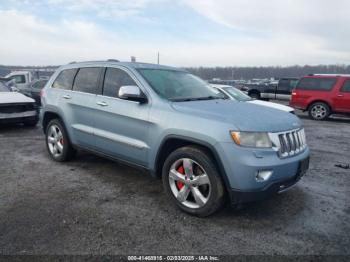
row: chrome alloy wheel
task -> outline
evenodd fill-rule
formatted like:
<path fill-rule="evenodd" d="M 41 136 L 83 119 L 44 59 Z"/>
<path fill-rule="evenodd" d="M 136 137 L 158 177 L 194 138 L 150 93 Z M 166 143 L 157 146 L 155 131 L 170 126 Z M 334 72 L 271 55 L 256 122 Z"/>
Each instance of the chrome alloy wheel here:
<path fill-rule="evenodd" d="M 60 129 L 57 125 L 52 125 L 49 129 L 47 136 L 47 141 L 50 152 L 55 158 L 59 157 L 62 155 L 64 146 L 64 140 L 63 135 Z"/>
<path fill-rule="evenodd" d="M 313 107 L 312 106 L 311 113 L 313 117 L 313 118 L 318 119 L 322 119 L 326 117 L 327 113 L 327 109 L 322 105 L 318 104 Z"/>
<path fill-rule="evenodd" d="M 171 190 L 173 194 L 178 201 L 185 206 L 189 208 L 199 208 L 205 205 L 209 199 L 211 191 L 211 186 L 209 178 L 203 167 L 193 160 L 188 158 L 183 158 L 174 162 L 171 167 L 169 173 L 169 182 Z"/>

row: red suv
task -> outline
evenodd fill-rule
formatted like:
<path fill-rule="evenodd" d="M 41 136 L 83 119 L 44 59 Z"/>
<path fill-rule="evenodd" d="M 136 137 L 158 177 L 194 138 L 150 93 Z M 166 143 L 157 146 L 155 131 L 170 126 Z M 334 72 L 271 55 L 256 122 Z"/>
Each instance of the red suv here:
<path fill-rule="evenodd" d="M 300 79 L 295 89 L 293 90 L 289 106 L 309 112 L 310 119 L 318 120 L 323 120 L 327 119 L 329 115 L 336 113 L 343 114 L 350 114 L 350 75 L 310 75 Z"/>

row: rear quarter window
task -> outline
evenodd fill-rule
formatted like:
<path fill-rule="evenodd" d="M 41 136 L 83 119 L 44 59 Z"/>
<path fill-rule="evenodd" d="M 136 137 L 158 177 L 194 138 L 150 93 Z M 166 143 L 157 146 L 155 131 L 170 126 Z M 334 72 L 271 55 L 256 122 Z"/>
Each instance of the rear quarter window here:
<path fill-rule="evenodd" d="M 298 83 L 296 89 L 311 90 L 328 91 L 332 89 L 335 84 L 337 79 L 335 78 L 302 78 Z"/>
<path fill-rule="evenodd" d="M 52 88 L 64 89 L 65 90 L 70 90 L 72 89 L 73 81 L 77 71 L 77 69 L 66 69 L 68 70 L 63 70 L 58 76 L 54 82 L 52 86 Z"/>
<path fill-rule="evenodd" d="M 48 80 L 40 80 L 36 82 L 35 82 L 32 87 L 36 89 L 41 89 L 46 85 L 47 81 Z"/>

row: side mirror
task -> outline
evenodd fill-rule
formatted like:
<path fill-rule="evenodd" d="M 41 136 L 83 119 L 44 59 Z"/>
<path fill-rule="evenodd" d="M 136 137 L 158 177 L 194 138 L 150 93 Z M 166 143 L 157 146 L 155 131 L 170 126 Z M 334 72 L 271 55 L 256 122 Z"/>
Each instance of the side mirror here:
<path fill-rule="evenodd" d="M 140 103 L 145 103 L 147 102 L 147 98 L 142 92 L 138 86 L 121 86 L 118 93 L 119 98 L 127 100 L 136 101 Z"/>
<path fill-rule="evenodd" d="M 19 89 L 17 87 L 13 86 L 14 87 L 10 87 L 13 93 L 14 92 L 19 92 Z"/>

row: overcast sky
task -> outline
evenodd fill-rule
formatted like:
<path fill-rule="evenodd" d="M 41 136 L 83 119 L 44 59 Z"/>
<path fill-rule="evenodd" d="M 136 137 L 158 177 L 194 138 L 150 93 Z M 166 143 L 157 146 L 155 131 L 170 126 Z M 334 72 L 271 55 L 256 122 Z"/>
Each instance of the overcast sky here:
<path fill-rule="evenodd" d="M 159 50 L 162 64 L 182 66 L 248 66 L 310 64 L 350 64 L 350 0 L 113 0 L 54 0 L 40 1 L 0 0 L 0 64 L 15 65 L 33 65 L 62 64 L 74 61 L 114 58 L 122 60 L 130 60 L 130 56 L 136 56 L 138 61 L 149 62 L 156 62 L 156 55 Z"/>

